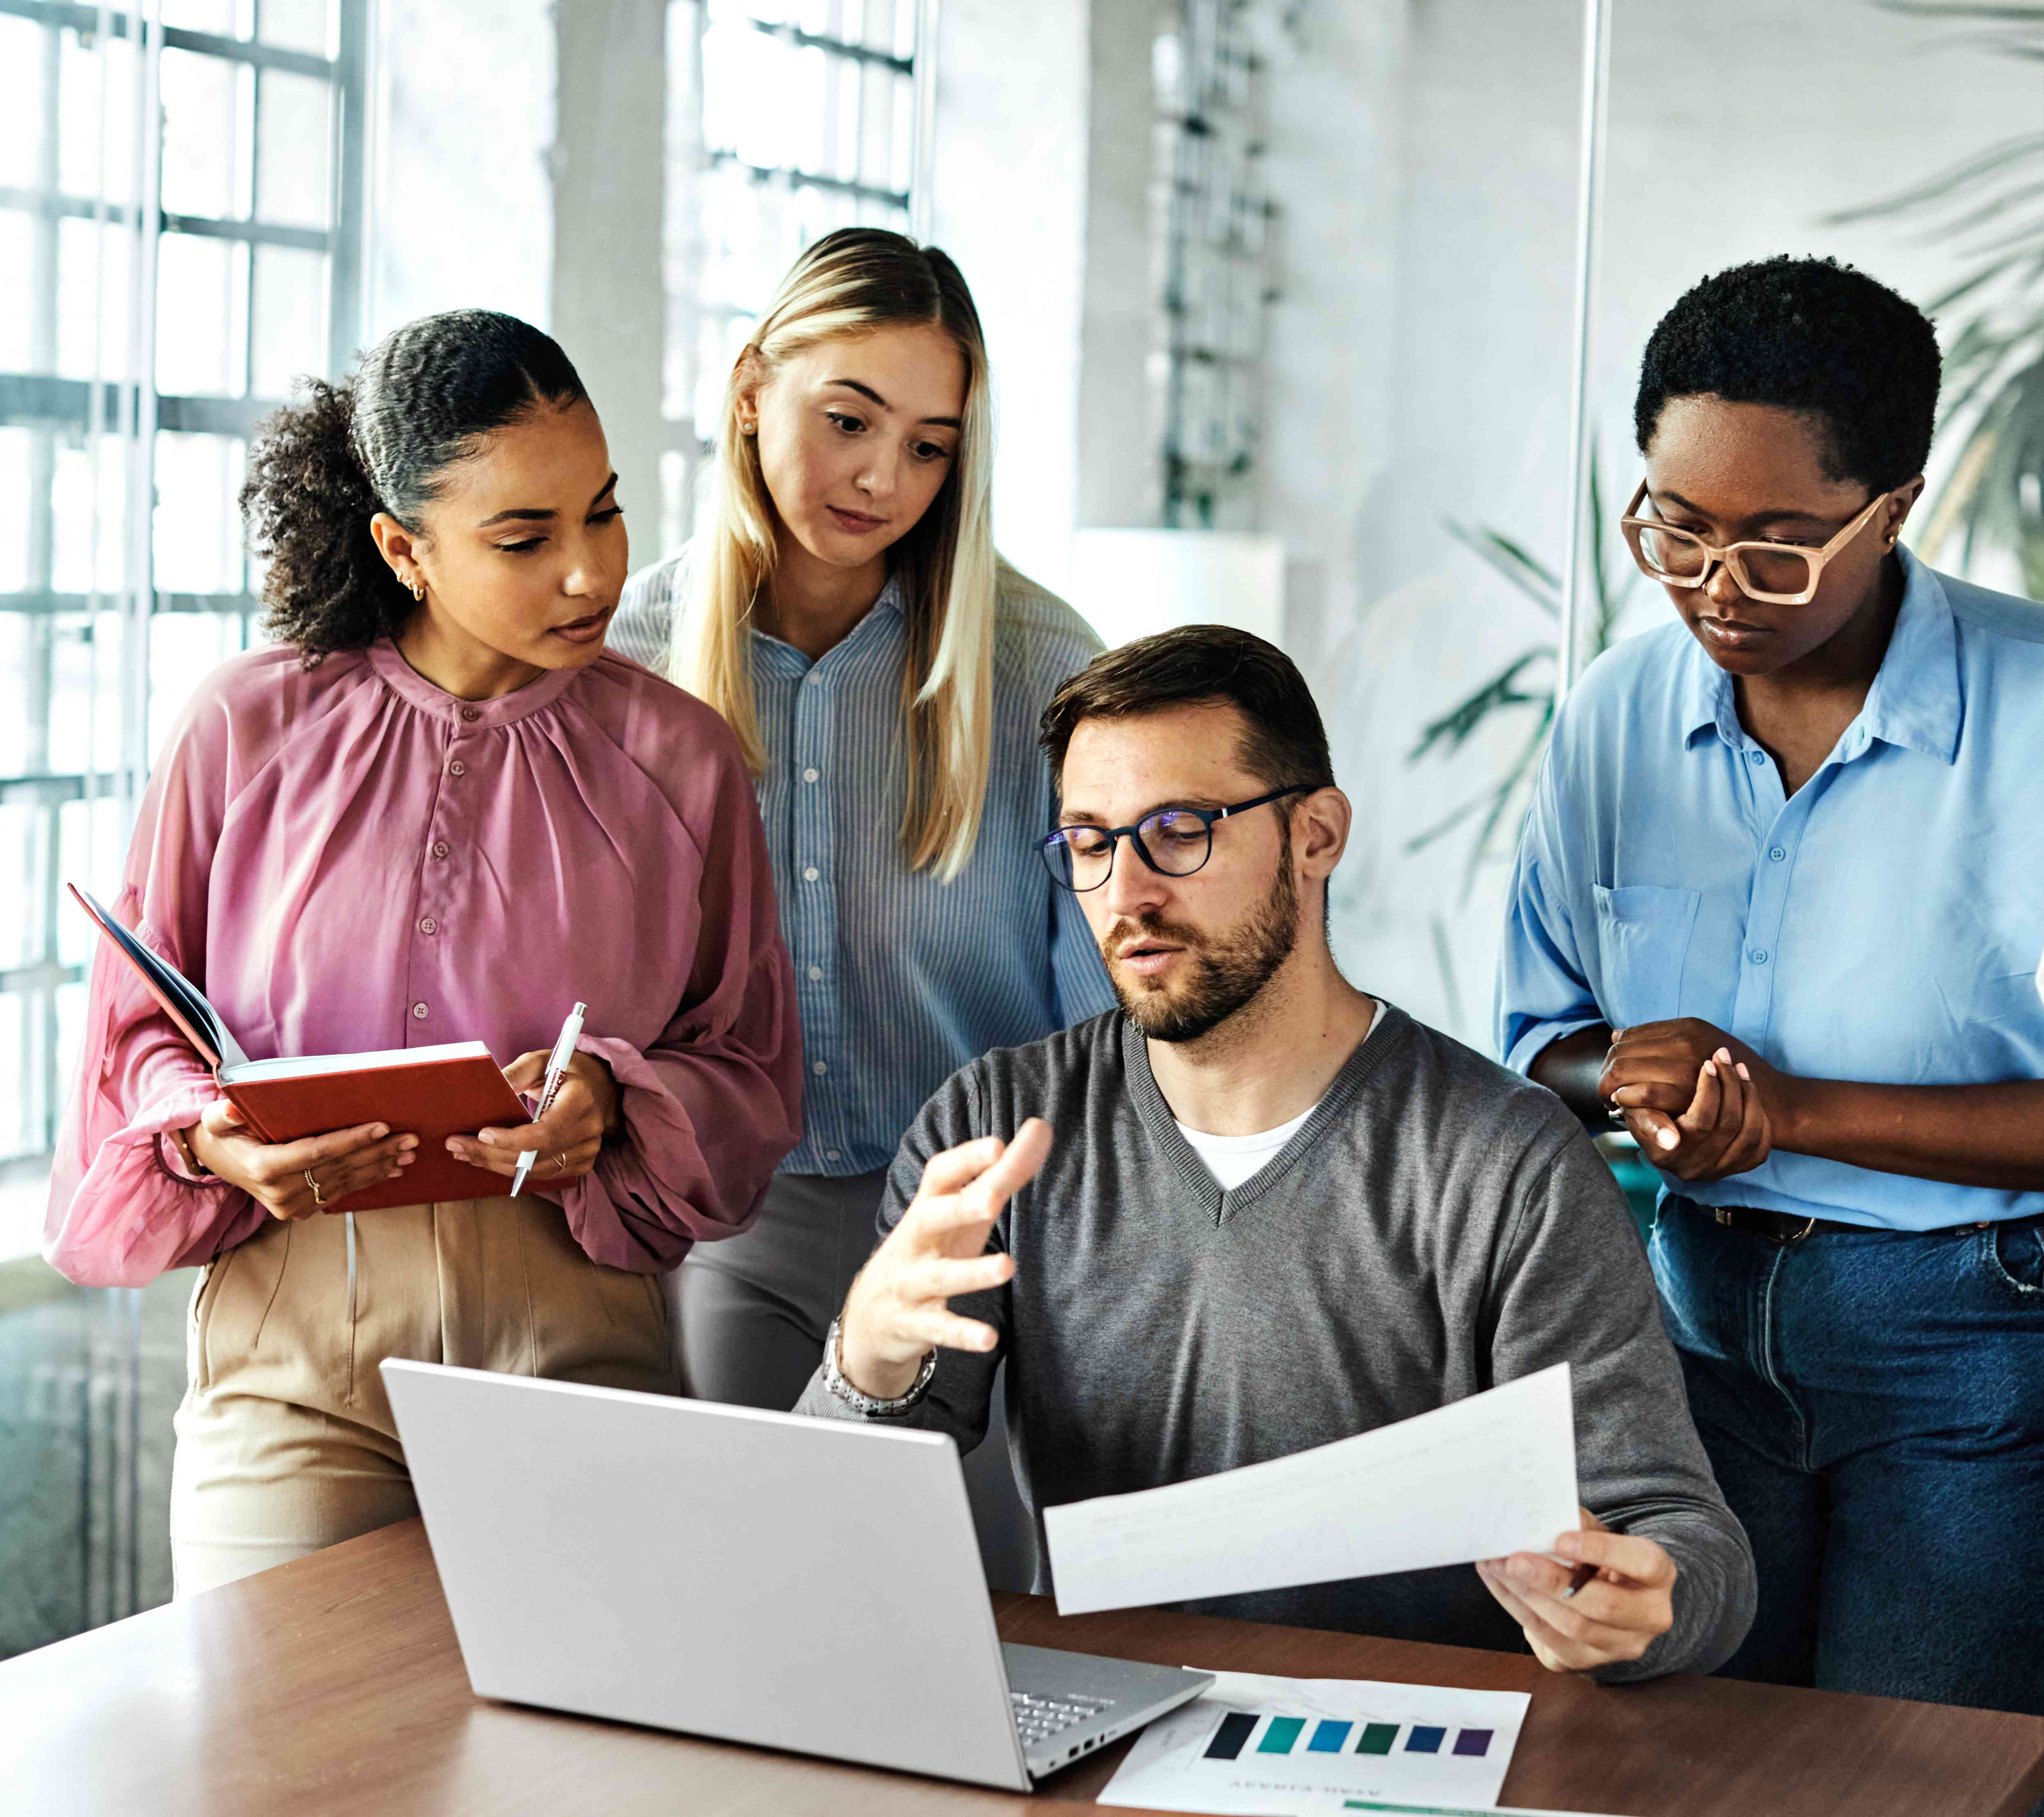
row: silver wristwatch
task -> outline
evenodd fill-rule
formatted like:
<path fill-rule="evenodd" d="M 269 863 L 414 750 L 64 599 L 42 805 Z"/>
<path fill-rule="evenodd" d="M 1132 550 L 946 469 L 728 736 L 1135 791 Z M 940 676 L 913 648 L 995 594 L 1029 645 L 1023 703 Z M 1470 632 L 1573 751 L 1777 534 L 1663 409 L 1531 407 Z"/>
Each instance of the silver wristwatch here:
<path fill-rule="evenodd" d="M 902 1396 L 886 1400 L 866 1395 L 851 1385 L 842 1373 L 840 1360 L 840 1320 L 833 1319 L 827 1333 L 824 1362 L 824 1383 L 834 1396 L 863 1416 L 878 1418 L 899 1417 L 912 1409 L 926 1396 L 934 1375 L 938 1353 L 934 1347 L 926 1354 L 913 1383 Z"/>

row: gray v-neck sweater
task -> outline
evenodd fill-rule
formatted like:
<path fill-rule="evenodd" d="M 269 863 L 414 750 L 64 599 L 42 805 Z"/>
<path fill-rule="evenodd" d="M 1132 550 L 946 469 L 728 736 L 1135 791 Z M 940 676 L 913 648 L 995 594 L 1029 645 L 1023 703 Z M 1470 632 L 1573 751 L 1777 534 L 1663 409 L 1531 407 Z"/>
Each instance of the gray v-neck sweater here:
<path fill-rule="evenodd" d="M 883 1234 L 898 1220 L 935 1153 L 1043 1115 L 1057 1137 L 1043 1172 L 1005 1209 L 992 1239 L 1016 1258 L 1011 1283 L 953 1304 L 1002 1333 L 994 1356 L 943 1352 L 928 1399 L 909 1419 L 970 1447 L 984 1435 L 992 1373 L 1004 1354 L 1016 1477 L 1034 1514 L 1059 1504 L 1174 1482 L 1286 1454 L 1395 1422 L 1566 1359 L 1573 1366 L 1581 1497 L 1608 1525 L 1658 1540 L 1678 1565 L 1674 1625 L 1639 1661 L 1599 1674 L 1613 1680 L 1714 1669 L 1743 1638 L 1754 1609 L 1754 1562 L 1696 1439 L 1644 1254 L 1612 1175 L 1570 1113 L 1553 1096 L 1389 1005 L 1303 1126 L 1260 1172 L 1225 1193 L 1180 1131 L 1151 1073 L 1144 1038 L 1116 1012 L 1029 1046 L 994 1051 L 956 1073 L 924 1106 L 895 1159 L 878 1216 Z M 1454 1644 L 1524 1650 L 1523 1638 L 1468 1565 L 1207 1600 L 1202 1612 Z M 814 1416 L 856 1418 L 817 1374 L 795 1410 Z"/>

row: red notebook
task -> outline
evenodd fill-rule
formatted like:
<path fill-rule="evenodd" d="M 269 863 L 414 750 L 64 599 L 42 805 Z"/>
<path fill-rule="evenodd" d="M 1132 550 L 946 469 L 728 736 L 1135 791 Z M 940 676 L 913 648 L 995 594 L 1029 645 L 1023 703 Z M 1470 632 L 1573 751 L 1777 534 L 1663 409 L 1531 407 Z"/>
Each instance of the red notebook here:
<path fill-rule="evenodd" d="M 531 1115 L 482 1043 L 472 1042 L 352 1054 L 250 1062 L 202 994 L 89 894 L 71 885 L 71 893 L 138 972 L 147 987 L 213 1070 L 217 1084 L 257 1135 L 275 1144 L 378 1120 L 420 1138 L 417 1158 L 398 1177 L 329 1202 L 325 1209 L 351 1212 L 418 1203 L 504 1196 L 509 1178 L 459 1162 L 444 1147 L 449 1135 L 473 1135 L 483 1127 L 522 1127 Z"/>

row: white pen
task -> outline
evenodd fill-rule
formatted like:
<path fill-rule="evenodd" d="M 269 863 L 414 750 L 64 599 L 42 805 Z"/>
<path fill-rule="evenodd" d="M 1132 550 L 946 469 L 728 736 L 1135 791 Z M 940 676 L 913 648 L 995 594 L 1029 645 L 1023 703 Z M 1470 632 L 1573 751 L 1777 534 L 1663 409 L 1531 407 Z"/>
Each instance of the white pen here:
<path fill-rule="evenodd" d="M 586 1005 L 578 1001 L 567 1017 L 549 1058 L 535 1122 L 542 1120 L 550 1111 L 574 1052 L 582 1030 Z M 510 1196 L 517 1197 L 538 1156 L 537 1151 L 521 1151 L 510 1188 Z"/>

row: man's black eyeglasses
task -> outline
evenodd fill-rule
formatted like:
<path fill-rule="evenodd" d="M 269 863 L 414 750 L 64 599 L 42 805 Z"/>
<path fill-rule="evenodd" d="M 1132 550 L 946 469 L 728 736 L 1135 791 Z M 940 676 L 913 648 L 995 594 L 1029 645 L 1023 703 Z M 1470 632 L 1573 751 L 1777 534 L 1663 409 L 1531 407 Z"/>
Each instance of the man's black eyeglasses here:
<path fill-rule="evenodd" d="M 1197 872 L 1209 861 L 1214 823 L 1299 793 L 1312 792 L 1314 785 L 1297 785 L 1217 809 L 1160 808 L 1135 824 L 1112 828 L 1078 824 L 1057 829 L 1039 841 L 1036 847 L 1055 882 L 1069 890 L 1081 893 L 1101 886 L 1110 877 L 1119 841 L 1127 836 L 1144 862 L 1156 874 L 1183 878 Z"/>

